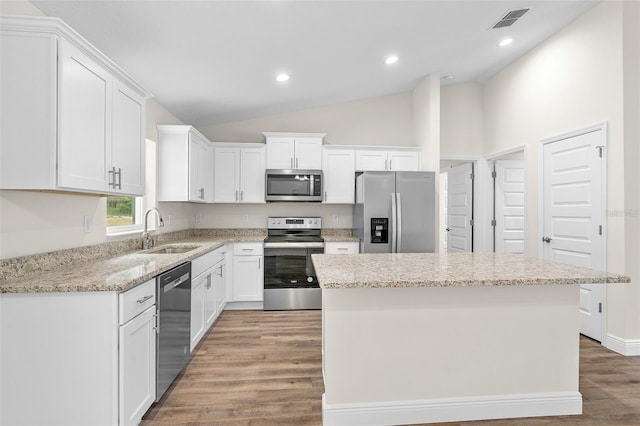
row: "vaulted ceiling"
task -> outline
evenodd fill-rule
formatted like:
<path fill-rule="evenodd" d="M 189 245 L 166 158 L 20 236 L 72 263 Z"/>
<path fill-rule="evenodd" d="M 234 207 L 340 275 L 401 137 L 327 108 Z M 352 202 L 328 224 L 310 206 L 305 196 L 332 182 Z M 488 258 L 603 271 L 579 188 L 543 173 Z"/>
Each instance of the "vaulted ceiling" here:
<path fill-rule="evenodd" d="M 145 86 L 161 104 L 186 123 L 202 126 L 407 91 L 412 89 L 424 76 L 434 73 L 451 77 L 442 84 L 476 81 L 483 82 L 597 4 L 597 0 L 432 0 L 327 1 L 309 0 L 217 1 L 166 1 L 148 0 L 126 1 L 42 1 L 31 2 L 47 15 L 61 18 Z M 510 27 L 491 29 L 509 10 L 529 8 L 527 12 Z M 398 61 L 390 66 L 384 62 L 389 55 L 397 55 Z M 499 47 L 498 42 L 507 37 L 514 39 L 509 46 Z M 280 72 L 291 77 L 285 82 L 275 81 Z"/>

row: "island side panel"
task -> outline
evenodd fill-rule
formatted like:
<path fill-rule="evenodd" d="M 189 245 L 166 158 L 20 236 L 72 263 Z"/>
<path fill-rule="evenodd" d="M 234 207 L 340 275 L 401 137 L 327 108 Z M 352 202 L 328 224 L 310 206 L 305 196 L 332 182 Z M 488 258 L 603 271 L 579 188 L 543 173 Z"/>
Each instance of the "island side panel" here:
<path fill-rule="evenodd" d="M 509 412 L 502 416 L 573 414 L 581 411 L 581 398 L 578 391 L 579 361 L 579 285 L 532 285 L 528 286 L 383 288 L 323 289 L 323 363 L 325 379 L 325 418 L 336 407 L 364 407 L 365 411 L 377 405 L 420 401 L 425 402 L 446 399 L 480 403 L 487 398 L 500 401 L 523 397 L 531 399 L 562 396 L 574 400 L 570 407 L 559 413 L 552 403 L 544 414 Z M 439 421 L 455 419 L 412 418 L 413 421 Z M 499 413 L 479 418 L 501 417 Z"/>

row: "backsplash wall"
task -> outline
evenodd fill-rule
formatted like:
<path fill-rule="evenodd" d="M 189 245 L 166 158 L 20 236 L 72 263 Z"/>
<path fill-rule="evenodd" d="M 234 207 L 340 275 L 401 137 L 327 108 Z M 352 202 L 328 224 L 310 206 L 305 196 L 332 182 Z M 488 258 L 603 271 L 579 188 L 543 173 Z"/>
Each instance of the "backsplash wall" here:
<path fill-rule="evenodd" d="M 193 204 L 193 228 L 266 228 L 267 218 L 273 216 L 301 216 L 322 217 L 323 228 L 352 228 L 353 216 L 353 205 L 325 205 L 317 203 L 268 203 L 260 204 Z M 200 222 L 195 221 L 199 214 Z"/>

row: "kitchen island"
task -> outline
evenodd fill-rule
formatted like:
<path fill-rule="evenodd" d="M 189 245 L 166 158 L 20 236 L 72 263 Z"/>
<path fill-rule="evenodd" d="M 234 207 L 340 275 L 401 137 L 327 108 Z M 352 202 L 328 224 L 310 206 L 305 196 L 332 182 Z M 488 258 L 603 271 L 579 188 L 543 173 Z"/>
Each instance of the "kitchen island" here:
<path fill-rule="evenodd" d="M 325 425 L 388 424 L 426 423 L 483 419 L 578 414 L 582 413 L 582 397 L 578 389 L 579 361 L 579 284 L 629 282 L 629 277 L 584 269 L 514 254 L 480 254 L 460 253 L 446 254 L 399 254 L 313 255 L 313 261 L 323 294 L 323 370 L 325 389 L 323 400 L 323 421 Z"/>

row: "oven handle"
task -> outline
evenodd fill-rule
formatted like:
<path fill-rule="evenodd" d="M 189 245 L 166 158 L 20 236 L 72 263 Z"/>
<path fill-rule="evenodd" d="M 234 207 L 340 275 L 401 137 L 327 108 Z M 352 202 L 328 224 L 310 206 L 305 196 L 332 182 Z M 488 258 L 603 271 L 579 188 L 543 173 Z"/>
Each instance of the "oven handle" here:
<path fill-rule="evenodd" d="M 264 243 L 264 248 L 324 248 L 325 245 L 324 242 L 274 242 L 270 243 Z"/>

